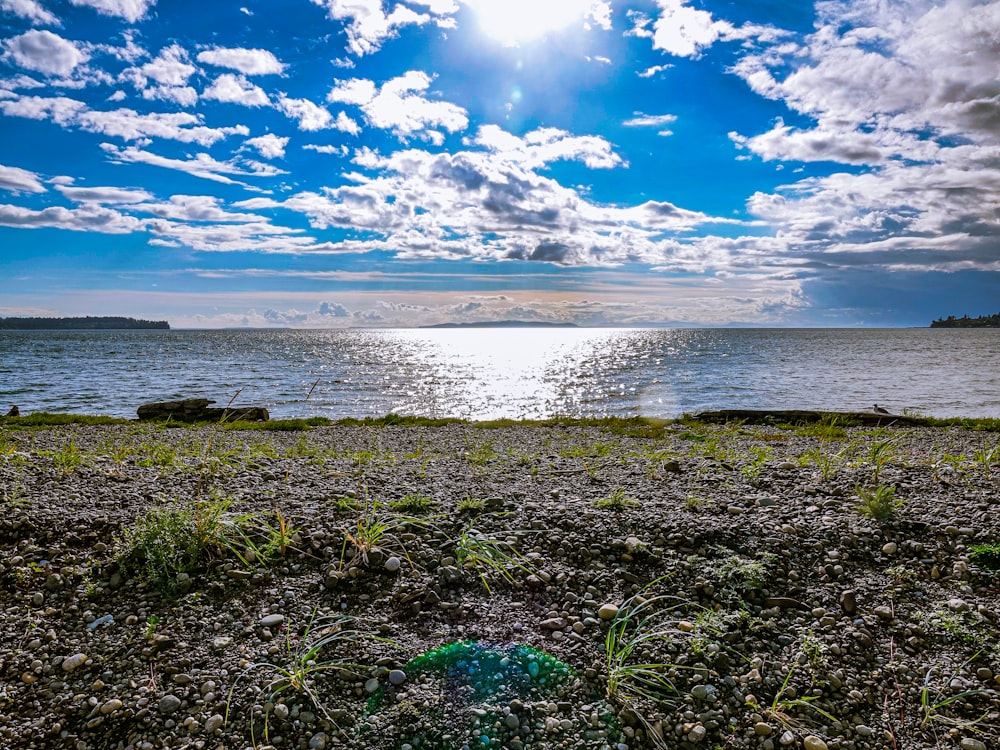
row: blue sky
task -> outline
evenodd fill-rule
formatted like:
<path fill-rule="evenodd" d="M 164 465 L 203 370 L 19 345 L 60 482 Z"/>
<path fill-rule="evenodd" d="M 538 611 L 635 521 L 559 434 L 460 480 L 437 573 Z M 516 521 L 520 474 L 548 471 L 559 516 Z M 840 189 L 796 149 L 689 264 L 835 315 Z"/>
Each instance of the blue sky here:
<path fill-rule="evenodd" d="M 127 315 L 168 320 L 176 327 L 269 326 L 405 326 L 515 318 L 594 325 L 926 325 L 933 317 L 1000 311 L 1000 3 L 968 0 L 831 0 L 815 3 L 772 0 L 235 0 L 0 0 L 0 315 Z"/>

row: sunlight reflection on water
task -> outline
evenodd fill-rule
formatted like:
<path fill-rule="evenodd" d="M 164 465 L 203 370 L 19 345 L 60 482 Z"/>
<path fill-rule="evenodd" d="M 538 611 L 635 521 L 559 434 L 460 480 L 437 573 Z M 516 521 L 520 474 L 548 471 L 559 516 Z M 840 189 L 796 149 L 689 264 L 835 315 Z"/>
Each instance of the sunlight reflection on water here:
<path fill-rule="evenodd" d="M 17 403 L 24 412 L 47 410 L 132 417 L 139 403 L 205 396 L 223 405 L 239 390 L 237 405 L 265 405 L 274 417 L 324 416 L 333 418 L 375 416 L 390 413 L 480 419 L 610 415 L 664 417 L 720 408 L 806 408 L 840 410 L 868 409 L 876 402 L 898 412 L 908 408 L 930 416 L 1000 416 L 1000 330 L 882 329 L 452 329 L 313 331 L 282 330 L 39 332 L 0 332 L 0 410 Z"/>

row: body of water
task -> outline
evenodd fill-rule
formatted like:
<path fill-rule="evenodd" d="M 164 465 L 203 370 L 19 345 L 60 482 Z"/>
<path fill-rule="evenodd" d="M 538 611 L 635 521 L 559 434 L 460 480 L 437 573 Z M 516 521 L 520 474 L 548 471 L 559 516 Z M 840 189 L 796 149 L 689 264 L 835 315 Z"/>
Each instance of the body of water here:
<path fill-rule="evenodd" d="M 238 392 L 234 406 L 266 406 L 275 418 L 321 416 L 333 418 L 375 416 L 391 413 L 478 419 L 608 415 L 666 417 L 710 409 L 753 408 L 864 410 L 876 403 L 898 413 L 907 408 L 927 416 L 1000 416 L 1000 330 L 920 329 L 519 329 L 112 331 L 0 331 L 0 414 L 15 403 L 23 412 L 49 411 L 133 417 L 142 402 L 209 397 L 222 407 Z"/>

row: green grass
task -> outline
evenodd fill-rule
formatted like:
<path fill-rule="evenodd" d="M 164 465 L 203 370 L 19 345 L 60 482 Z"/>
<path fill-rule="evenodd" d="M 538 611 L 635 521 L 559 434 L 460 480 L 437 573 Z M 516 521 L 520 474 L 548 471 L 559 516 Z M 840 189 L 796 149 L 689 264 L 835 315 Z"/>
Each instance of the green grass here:
<path fill-rule="evenodd" d="M 430 497 L 418 494 L 407 494 L 403 498 L 389 502 L 389 507 L 397 511 L 408 513 L 421 514 L 429 512 L 437 507 L 437 502 Z"/>
<path fill-rule="evenodd" d="M 530 576 L 534 572 L 525 558 L 510 545 L 495 539 L 477 529 L 470 523 L 463 530 L 455 545 L 455 557 L 458 564 L 466 569 L 475 571 L 487 592 L 491 594 L 490 580 L 500 580 L 511 584 L 515 582 L 514 572 L 519 571 Z"/>
<path fill-rule="evenodd" d="M 301 636 L 293 639 L 291 627 L 285 630 L 284 658 L 279 661 L 262 661 L 251 663 L 234 680 L 227 695 L 225 720 L 228 724 L 237 688 L 257 672 L 265 672 L 266 680 L 263 684 L 250 687 L 249 711 L 258 702 L 272 707 L 288 695 L 309 705 L 330 724 L 337 726 L 332 707 L 323 700 L 320 690 L 327 673 L 349 673 L 358 679 L 369 671 L 369 667 L 348 661 L 343 654 L 347 649 L 355 650 L 359 641 L 366 639 L 392 644 L 392 642 L 374 635 L 369 630 L 349 629 L 355 620 L 341 616 L 326 616 L 317 618 L 315 610 Z M 269 740 L 270 724 L 270 712 L 265 707 L 263 732 L 265 741 Z M 250 724 L 253 746 L 257 747 L 252 715 Z"/>
<path fill-rule="evenodd" d="M 905 506 L 905 501 L 895 497 L 895 488 L 890 485 L 879 485 L 873 488 L 859 485 L 855 489 L 858 499 L 857 509 L 860 514 L 868 518 L 881 521 L 894 519 L 898 515 L 898 511 Z"/>
<path fill-rule="evenodd" d="M 994 572 L 1000 571 L 1000 543 L 986 543 L 971 546 L 970 554 L 971 560 L 984 569 Z"/>
<path fill-rule="evenodd" d="M 231 512 L 233 501 L 229 498 L 218 497 L 189 503 L 174 503 L 167 506 L 149 508 L 115 540 L 114 558 L 123 574 L 128 575 L 134 572 L 143 577 L 162 592 L 169 595 L 176 592 L 179 574 L 191 575 L 200 571 L 212 560 L 232 555 L 249 568 L 267 562 L 278 547 L 287 547 L 287 535 L 290 528 L 285 520 L 281 518 L 281 530 L 277 532 L 253 514 Z"/>
<path fill-rule="evenodd" d="M 633 497 L 627 496 L 624 488 L 617 488 L 608 496 L 594 501 L 595 506 L 602 509 L 619 510 L 635 507 L 640 505 L 640 501 Z"/>

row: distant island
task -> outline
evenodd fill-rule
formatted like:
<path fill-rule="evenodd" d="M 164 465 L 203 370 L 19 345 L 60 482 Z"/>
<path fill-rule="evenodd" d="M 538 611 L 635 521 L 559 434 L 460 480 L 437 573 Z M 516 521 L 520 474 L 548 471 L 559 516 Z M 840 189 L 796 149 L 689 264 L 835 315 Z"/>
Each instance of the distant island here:
<path fill-rule="evenodd" d="M 524 327 L 529 328 L 574 328 L 579 327 L 572 323 L 565 323 L 529 321 L 503 320 L 501 321 L 490 321 L 463 323 L 444 323 L 432 325 L 420 326 L 423 328 L 520 328 Z"/>
<path fill-rule="evenodd" d="M 0 330 L 101 330 L 124 329 L 144 329 L 169 330 L 170 326 L 167 321 L 152 321 L 123 317 L 102 317 L 89 316 L 60 318 L 48 317 L 16 317 L 0 318 Z"/>
<path fill-rule="evenodd" d="M 945 319 L 938 319 L 931 322 L 930 328 L 1000 328 L 1000 313 L 993 315 L 970 318 L 967 314 L 958 319 L 952 315 Z"/>

